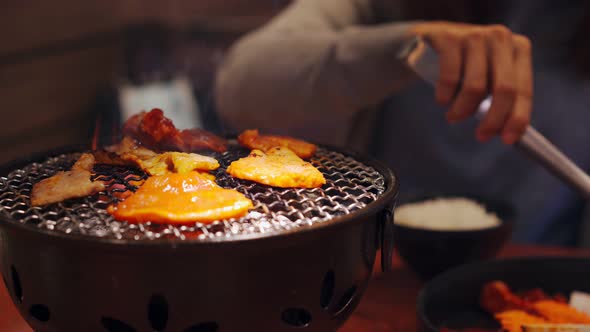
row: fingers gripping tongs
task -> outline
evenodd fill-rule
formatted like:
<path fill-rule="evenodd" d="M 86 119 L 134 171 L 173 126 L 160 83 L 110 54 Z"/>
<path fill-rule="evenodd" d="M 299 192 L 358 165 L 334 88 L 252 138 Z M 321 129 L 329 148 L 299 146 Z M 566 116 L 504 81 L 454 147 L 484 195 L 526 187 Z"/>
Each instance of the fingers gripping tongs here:
<path fill-rule="evenodd" d="M 528 126 L 524 134 L 514 146 L 542 165 L 559 178 L 574 187 L 588 199 L 590 199 L 590 177 L 541 134 L 531 126 Z M 399 58 L 407 64 L 419 77 L 435 86 L 439 76 L 439 65 L 438 56 L 434 49 L 426 42 L 419 37 L 414 37 L 402 48 L 399 54 Z M 490 107 L 492 98 L 488 95 L 480 104 L 475 115 L 480 118 L 486 114 Z"/>

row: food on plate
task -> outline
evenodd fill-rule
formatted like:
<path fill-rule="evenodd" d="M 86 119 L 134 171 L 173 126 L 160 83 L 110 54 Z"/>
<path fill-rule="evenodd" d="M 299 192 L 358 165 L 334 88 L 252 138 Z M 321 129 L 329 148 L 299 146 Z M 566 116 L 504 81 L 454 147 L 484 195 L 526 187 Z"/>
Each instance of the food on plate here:
<path fill-rule="evenodd" d="M 276 147 L 285 147 L 290 149 L 298 156 L 305 159 L 310 158 L 314 154 L 317 149 L 316 145 L 294 138 L 284 136 L 260 135 L 258 130 L 246 130 L 238 136 L 238 141 L 240 145 L 253 149 L 260 150 L 264 152 L 267 152 Z"/>
<path fill-rule="evenodd" d="M 533 323 L 529 324 L 522 324 L 522 332 L 590 332 L 590 325 L 576 324 L 562 324 L 540 323 Z"/>
<path fill-rule="evenodd" d="M 565 324 L 590 324 L 590 316 L 572 307 L 568 304 L 550 300 L 540 300 L 542 301 L 533 302 L 533 306 L 539 314 L 547 319 L 550 323 Z"/>
<path fill-rule="evenodd" d="M 580 311 L 584 312 L 590 315 L 590 294 L 578 291 L 574 291 L 570 296 L 570 300 L 569 304 L 573 307 Z"/>
<path fill-rule="evenodd" d="M 549 328 L 554 332 L 556 327 L 560 330 L 577 331 L 590 327 L 590 316 L 568 304 L 565 296 L 558 294 L 552 296 L 539 289 L 533 289 L 518 293 L 513 292 L 503 281 L 492 281 L 483 286 L 480 296 L 480 304 L 482 308 L 494 316 L 501 325 L 503 329 L 510 332 L 533 331 L 544 331 Z M 570 325 L 567 329 L 564 325 Z M 569 330 L 569 328 L 575 328 L 575 330 Z"/>
<path fill-rule="evenodd" d="M 513 293 L 505 283 L 501 281 L 494 281 L 488 283 L 483 286 L 480 296 L 480 306 L 488 312 L 494 314 L 510 310 L 527 310 L 531 309 L 530 302 Z"/>
<path fill-rule="evenodd" d="M 287 148 L 283 147 L 276 147 L 271 149 L 266 153 L 259 150 L 254 150 L 247 156 L 231 163 L 227 170 L 230 175 L 237 178 L 257 182 L 266 185 L 285 188 L 313 188 L 322 186 L 326 181 L 322 173 L 311 164 L 298 157 L 294 152 Z"/>
<path fill-rule="evenodd" d="M 537 313 L 544 308 L 546 303 L 550 304 L 553 303 L 565 305 L 571 309 L 567 304 L 567 299 L 561 294 L 549 295 L 540 289 L 536 289 L 526 290 L 519 293 L 514 293 L 503 281 L 493 281 L 485 284 L 480 295 L 480 304 L 483 309 L 493 314 L 512 309 L 523 310 Z M 535 305 L 542 304 L 540 309 Z"/>
<path fill-rule="evenodd" d="M 518 311 L 519 312 L 507 313 L 503 317 L 507 326 L 514 326 L 510 329 L 501 328 L 501 329 L 471 327 L 458 329 L 442 328 L 441 327 L 440 332 L 509 332 L 515 331 L 522 332 L 590 332 L 590 325 L 578 324 L 555 324 L 543 322 L 539 323 L 539 319 L 531 315 Z M 509 324 L 509 320 L 514 321 L 514 325 Z M 530 321 L 531 323 L 521 323 L 524 321 Z M 538 323 L 533 323 L 533 321 Z"/>
<path fill-rule="evenodd" d="M 161 223 L 193 223 L 197 222 L 206 223 L 229 218 L 237 218 L 246 214 L 253 205 L 252 201 L 236 190 L 222 188 L 216 184 L 212 175 L 195 171 L 181 174 L 175 173 L 149 177 L 141 187 L 122 202 L 108 207 L 107 211 L 117 219 L 134 223 L 148 222 Z"/>
<path fill-rule="evenodd" d="M 506 310 L 493 315 L 502 327 L 502 329 L 508 332 L 522 332 L 522 326 L 526 324 L 540 324 L 547 323 L 547 320 L 542 317 L 528 313 L 522 310 Z"/>
<path fill-rule="evenodd" d="M 96 154 L 98 163 L 113 164 L 129 164 L 137 166 L 151 175 L 161 175 L 172 172 L 175 173 L 184 173 L 195 170 L 204 171 L 216 170 L 219 166 L 219 162 L 213 158 L 193 153 L 173 152 L 169 152 L 157 153 L 142 146 L 133 138 L 125 136 L 120 143 L 106 148 L 106 152 L 101 152 Z"/>
<path fill-rule="evenodd" d="M 442 231 L 454 231 L 483 229 L 493 227 L 499 225 L 500 221 L 496 214 L 487 211 L 486 208 L 477 202 L 466 198 L 456 197 L 449 198 L 438 198 L 414 203 L 410 203 L 399 206 L 396 210 L 395 217 L 395 223 L 401 225 L 417 228 Z"/>
<path fill-rule="evenodd" d="M 31 196 L 31 205 L 37 206 L 60 202 L 67 199 L 87 196 L 105 190 L 105 184 L 101 181 L 91 181 L 91 172 L 95 162 L 94 155 L 87 153 L 83 153 L 69 171 L 62 171 L 48 178 L 42 180 L 33 186 Z"/>
<path fill-rule="evenodd" d="M 563 303 L 567 303 L 567 298 L 562 294 L 557 293 L 552 296 L 546 293 L 542 289 L 536 288 L 535 289 L 525 290 L 518 293 L 519 296 L 526 301 L 534 302 L 544 300 L 554 300 Z"/>
<path fill-rule="evenodd" d="M 192 152 L 204 150 L 210 150 L 218 152 L 222 152 L 226 151 L 226 142 L 221 138 L 203 129 L 196 129 L 178 130 L 170 119 L 166 118 L 162 110 L 156 108 L 148 112 L 141 112 L 131 117 L 124 123 L 122 131 L 124 136 L 129 136 L 137 140 L 148 149 L 159 151 L 171 151 Z"/>
<path fill-rule="evenodd" d="M 441 332 L 502 332 L 498 329 L 483 328 L 475 327 L 470 327 L 458 329 L 453 329 L 445 327 L 443 327 L 438 330 Z"/>

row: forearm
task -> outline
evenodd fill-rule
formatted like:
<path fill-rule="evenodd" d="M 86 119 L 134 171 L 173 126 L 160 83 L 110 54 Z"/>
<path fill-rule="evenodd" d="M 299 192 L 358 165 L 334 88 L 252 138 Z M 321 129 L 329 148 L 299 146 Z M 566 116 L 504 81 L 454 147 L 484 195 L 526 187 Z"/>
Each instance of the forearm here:
<path fill-rule="evenodd" d="M 408 37 L 409 23 L 395 23 L 383 25 L 371 25 L 378 21 L 377 14 L 383 12 L 378 7 L 380 2 L 376 0 L 298 0 L 259 31 L 249 35 L 234 46 L 218 72 L 216 83 L 216 100 L 219 112 L 225 123 L 237 130 L 250 126 L 287 129 L 309 125 L 331 115 L 335 118 L 352 118 L 356 111 L 379 102 L 400 87 L 412 77 L 408 70 L 395 58 L 400 45 Z"/>
<path fill-rule="evenodd" d="M 217 103 L 222 116 L 233 125 L 247 126 L 251 124 L 266 127 L 276 125 L 274 120 L 278 117 L 299 123 L 308 119 L 310 114 L 328 113 L 347 116 L 364 107 L 377 103 L 401 87 L 413 77 L 395 56 L 402 42 L 407 39 L 409 24 L 398 23 L 379 26 L 351 27 L 338 31 L 325 31 L 317 33 L 292 33 L 285 36 L 279 32 L 265 32 L 251 36 L 237 44 L 220 70 L 217 79 Z"/>

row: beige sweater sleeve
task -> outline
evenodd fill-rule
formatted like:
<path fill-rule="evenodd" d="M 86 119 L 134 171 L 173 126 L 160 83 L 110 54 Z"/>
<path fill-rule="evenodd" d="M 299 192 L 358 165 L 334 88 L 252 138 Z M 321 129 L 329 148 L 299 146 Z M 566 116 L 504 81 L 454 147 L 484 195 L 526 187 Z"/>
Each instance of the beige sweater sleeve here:
<path fill-rule="evenodd" d="M 408 37 L 409 23 L 375 24 L 374 3 L 370 0 L 297 0 L 265 26 L 244 37 L 233 46 L 217 74 L 215 99 L 222 120 L 236 132 L 249 127 L 307 137 L 322 142 L 334 144 L 342 141 L 357 111 L 376 104 L 406 84 L 414 76 L 395 58 L 400 46 Z"/>

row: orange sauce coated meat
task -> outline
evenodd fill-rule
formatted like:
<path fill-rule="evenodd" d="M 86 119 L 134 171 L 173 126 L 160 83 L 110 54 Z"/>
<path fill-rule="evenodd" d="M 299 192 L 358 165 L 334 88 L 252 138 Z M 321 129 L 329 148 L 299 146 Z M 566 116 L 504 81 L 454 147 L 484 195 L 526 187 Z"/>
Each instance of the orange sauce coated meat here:
<path fill-rule="evenodd" d="M 286 188 L 313 188 L 320 187 L 327 182 L 322 173 L 310 163 L 299 158 L 294 152 L 287 148 L 281 147 L 276 147 L 265 153 L 259 150 L 253 150 L 249 156 L 242 158 L 231 163 L 227 170 L 228 173 L 234 177 L 245 180 L 253 181 L 270 186 Z"/>
<path fill-rule="evenodd" d="M 122 202 L 115 206 L 109 206 L 108 211 L 118 220 L 139 223 L 150 221 L 156 223 L 193 223 L 197 222 L 208 223 L 218 220 L 242 217 L 253 206 L 251 201 L 241 193 L 235 190 L 221 188 L 216 184 L 212 175 L 198 172 L 190 172 L 185 174 L 172 173 L 148 178 L 138 190 Z"/>
<path fill-rule="evenodd" d="M 496 314 L 495 317 L 501 325 L 503 330 L 509 332 L 522 332 L 522 326 L 526 324 L 542 324 L 548 322 L 542 317 L 537 316 L 520 310 L 508 310 Z"/>
<path fill-rule="evenodd" d="M 542 300 L 534 303 L 533 306 L 539 313 L 542 316 L 552 323 L 561 324 L 590 324 L 590 316 L 584 313 L 579 311 L 565 303 L 558 302 L 553 300 Z"/>

